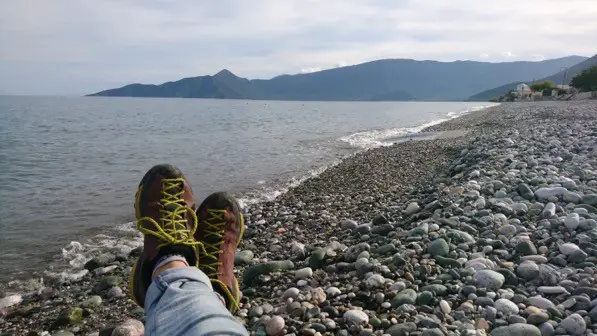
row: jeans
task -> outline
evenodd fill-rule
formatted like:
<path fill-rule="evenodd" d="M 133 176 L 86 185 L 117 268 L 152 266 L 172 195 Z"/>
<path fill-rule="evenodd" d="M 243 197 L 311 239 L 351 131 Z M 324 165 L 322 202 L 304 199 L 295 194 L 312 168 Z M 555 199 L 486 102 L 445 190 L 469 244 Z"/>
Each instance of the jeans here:
<path fill-rule="evenodd" d="M 194 267 L 181 267 L 168 269 L 159 274 L 148 290 L 145 301 L 145 310 L 146 316 L 145 335 L 149 336 L 158 335 L 162 336 L 203 335 L 225 335 L 244 336 L 249 334 L 241 323 L 233 317 L 213 290 L 208 277 L 201 271 Z"/>

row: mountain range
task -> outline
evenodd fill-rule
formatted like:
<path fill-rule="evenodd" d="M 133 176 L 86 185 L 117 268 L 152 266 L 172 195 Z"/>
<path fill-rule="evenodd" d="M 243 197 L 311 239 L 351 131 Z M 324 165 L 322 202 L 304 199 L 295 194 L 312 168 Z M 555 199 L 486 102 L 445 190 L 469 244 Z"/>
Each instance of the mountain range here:
<path fill-rule="evenodd" d="M 579 55 L 566 57 L 535 62 L 524 61 L 497 63 L 469 61 L 442 62 L 436 61 L 419 61 L 408 59 L 386 59 L 305 74 L 283 75 L 268 79 L 257 79 L 251 80 L 239 77 L 227 70 L 223 70 L 214 75 L 185 78 L 180 80 L 157 85 L 147 84 L 132 84 L 91 94 L 90 96 L 157 97 L 243 99 L 321 101 L 402 101 L 407 100 L 440 101 L 465 100 L 479 92 L 500 86 L 506 83 L 514 83 L 523 78 L 542 78 L 556 73 L 564 67 L 571 67 L 588 59 Z"/>
<path fill-rule="evenodd" d="M 586 69 L 597 64 L 597 55 L 594 56 L 568 68 L 564 69 L 560 69 L 560 71 L 552 75 L 537 79 L 530 79 L 512 82 L 492 89 L 481 92 L 470 97 L 469 100 L 474 101 L 486 101 L 503 95 L 511 90 L 516 89 L 517 85 L 523 83 L 531 85 L 533 81 L 539 82 L 550 81 L 556 85 L 563 84 L 568 84 L 572 78 Z"/>

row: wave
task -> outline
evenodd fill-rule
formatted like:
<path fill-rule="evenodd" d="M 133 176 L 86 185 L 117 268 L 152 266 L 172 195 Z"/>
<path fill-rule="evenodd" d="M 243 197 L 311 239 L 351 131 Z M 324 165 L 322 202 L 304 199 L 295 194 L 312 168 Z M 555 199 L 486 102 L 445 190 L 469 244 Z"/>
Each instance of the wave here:
<path fill-rule="evenodd" d="M 477 106 L 462 111 L 446 113 L 444 117 L 438 118 L 414 127 L 407 127 L 378 130 L 373 130 L 354 133 L 350 135 L 339 138 L 339 140 L 357 148 L 368 149 L 394 145 L 394 141 L 387 141 L 400 136 L 419 133 L 427 128 L 441 123 L 464 115 L 470 113 L 490 107 L 496 104 L 489 105 Z"/>
<path fill-rule="evenodd" d="M 116 255 L 121 254 L 128 255 L 133 249 L 143 245 L 142 235 L 137 231 L 133 222 L 128 222 L 119 225 L 111 229 L 108 234 L 102 233 L 89 238 L 84 241 L 71 241 L 68 245 L 61 249 L 61 253 L 57 257 L 59 263 L 64 265 L 61 267 L 53 267 L 44 272 L 44 276 L 53 280 L 60 282 L 76 281 L 84 276 L 88 273 L 84 268 L 85 264 L 94 257 L 102 253 L 110 252 Z"/>

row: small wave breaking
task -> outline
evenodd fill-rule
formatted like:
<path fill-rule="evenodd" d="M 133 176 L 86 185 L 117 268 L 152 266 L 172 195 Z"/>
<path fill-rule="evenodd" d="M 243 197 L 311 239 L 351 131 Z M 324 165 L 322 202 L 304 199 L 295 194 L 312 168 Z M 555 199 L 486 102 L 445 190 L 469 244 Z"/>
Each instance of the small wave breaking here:
<path fill-rule="evenodd" d="M 490 107 L 495 105 L 484 105 L 482 106 L 478 106 L 458 112 L 447 112 L 444 117 L 438 118 L 420 125 L 411 127 L 402 127 L 379 130 L 372 130 L 355 133 L 339 138 L 340 141 L 347 143 L 353 147 L 364 149 L 369 149 L 393 145 L 395 142 L 390 140 L 400 136 L 419 133 L 426 128 L 436 125 L 441 123 L 464 115 L 473 112 Z"/>

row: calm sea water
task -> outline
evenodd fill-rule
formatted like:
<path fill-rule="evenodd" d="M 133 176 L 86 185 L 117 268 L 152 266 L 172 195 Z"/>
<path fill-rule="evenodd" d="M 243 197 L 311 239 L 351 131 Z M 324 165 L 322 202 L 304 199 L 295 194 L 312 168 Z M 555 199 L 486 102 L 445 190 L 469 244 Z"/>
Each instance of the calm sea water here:
<path fill-rule="evenodd" d="M 103 248 L 126 250 L 138 245 L 139 241 L 131 229 L 134 190 L 145 171 L 155 164 L 166 162 L 179 166 L 192 184 L 198 200 L 217 190 L 229 190 L 249 201 L 273 197 L 291 183 L 295 183 L 337 160 L 356 151 L 386 144 L 384 140 L 419 130 L 426 124 L 448 119 L 480 107 L 480 103 L 380 103 L 235 101 L 231 100 L 108 98 L 17 97 L 0 97 L 0 262 L 3 270 L 0 274 L 0 282 L 46 269 L 52 264 L 58 273 L 63 267 L 78 268 L 96 251 Z"/>

